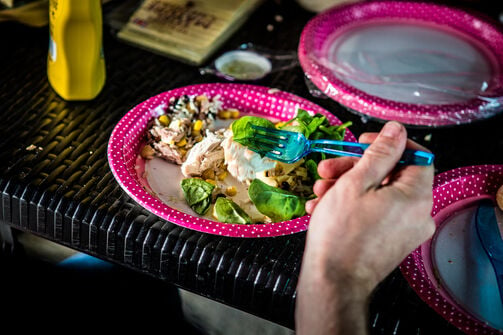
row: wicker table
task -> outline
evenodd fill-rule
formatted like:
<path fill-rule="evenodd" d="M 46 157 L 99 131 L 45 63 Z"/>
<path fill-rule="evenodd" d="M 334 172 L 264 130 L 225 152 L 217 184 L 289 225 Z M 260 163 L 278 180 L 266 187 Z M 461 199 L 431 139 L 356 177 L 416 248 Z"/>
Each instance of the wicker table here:
<path fill-rule="evenodd" d="M 0 145 L 0 220 L 16 229 L 33 233 L 58 243 L 174 284 L 185 289 L 292 328 L 296 286 L 305 239 L 305 233 L 276 238 L 246 239 L 226 238 L 191 231 L 162 220 L 148 212 L 127 197 L 113 177 L 107 162 L 106 151 L 109 136 L 116 123 L 131 108 L 149 97 L 170 89 L 191 84 L 218 81 L 213 77 L 201 76 L 196 68 L 126 45 L 116 39 L 112 29 L 106 26 L 104 43 L 107 68 L 107 82 L 103 91 L 94 101 L 75 103 L 65 102 L 54 93 L 46 80 L 47 28 L 36 29 L 4 22 L 0 27 L 4 47 L 0 57 L 0 131 L 2 138 Z M 423 303 L 409 286 L 399 271 L 395 270 L 375 291 L 370 308 L 369 326 L 373 334 L 456 334 L 460 332 Z M 410 129 L 410 136 L 435 151 L 437 172 L 467 165 L 500 163 L 503 150 L 503 137 L 495 137 L 502 132 L 502 115 L 475 124 L 441 129 Z M 222 49 L 232 48 L 244 42 L 284 50 L 295 50 L 303 27 L 313 15 L 295 6 L 270 1 L 265 3 L 229 41 Z M 381 124 L 350 113 L 334 101 L 311 96 L 306 86 L 302 70 L 298 67 L 292 70 L 276 73 L 257 83 L 291 92 L 315 102 L 333 112 L 339 119 L 353 121 L 352 131 L 355 135 L 380 129 Z M 275 21 L 275 15 L 282 15 L 283 22 Z"/>

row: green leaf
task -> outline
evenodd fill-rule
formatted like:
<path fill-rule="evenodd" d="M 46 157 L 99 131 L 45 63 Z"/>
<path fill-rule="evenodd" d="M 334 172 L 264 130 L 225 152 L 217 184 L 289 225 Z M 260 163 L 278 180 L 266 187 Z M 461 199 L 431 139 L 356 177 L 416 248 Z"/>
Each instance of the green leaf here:
<path fill-rule="evenodd" d="M 308 173 L 313 180 L 316 180 L 321 179 L 317 171 L 318 165 L 313 159 L 310 159 L 305 162 L 305 166 L 308 172 Z"/>
<path fill-rule="evenodd" d="M 317 131 L 320 125 L 328 124 L 327 118 L 323 115 L 318 113 L 312 116 L 304 109 L 298 108 L 296 116 L 292 119 L 286 122 L 281 129 L 291 131 L 302 133 L 306 138 L 311 138 L 311 134 Z M 297 123 L 293 125 L 290 124 L 295 121 Z"/>
<path fill-rule="evenodd" d="M 181 186 L 187 203 L 197 214 L 204 215 L 208 210 L 211 203 L 212 197 L 212 193 L 215 187 L 214 185 L 205 181 L 201 179 L 195 178 L 189 178 L 181 180 Z"/>
<path fill-rule="evenodd" d="M 283 221 L 306 215 L 305 208 L 306 199 L 284 190 L 270 186 L 258 179 L 254 179 L 250 185 L 248 192 L 250 199 L 255 205 L 259 212 L 269 217 L 274 221 Z"/>
<path fill-rule="evenodd" d="M 320 115 L 315 117 L 311 120 L 311 121 L 308 126 L 309 132 L 309 136 L 317 131 L 317 129 L 325 123 L 326 117 L 322 115 Z"/>
<path fill-rule="evenodd" d="M 282 128 L 282 130 L 294 132 L 301 133 L 305 136 L 308 136 L 309 132 L 308 128 L 305 124 L 301 123 L 297 124 L 299 125 L 289 125 L 285 127 Z"/>
<path fill-rule="evenodd" d="M 251 224 L 252 221 L 248 214 L 234 202 L 230 199 L 223 197 L 218 197 L 214 207 L 214 211 L 218 220 L 225 223 L 247 224 Z"/>
<path fill-rule="evenodd" d="M 250 125 L 255 125 L 264 127 L 269 128 L 274 128 L 274 124 L 270 121 L 264 118 L 252 116 L 245 116 L 240 118 L 232 123 L 233 140 L 243 145 L 248 146 L 253 146 L 253 144 L 250 140 L 253 136 L 253 130 Z"/>
<path fill-rule="evenodd" d="M 313 117 L 305 110 L 300 108 L 297 109 L 297 114 L 295 118 L 296 120 L 304 122 L 305 124 L 309 124 L 311 121 Z"/>
<path fill-rule="evenodd" d="M 325 138 L 330 139 L 339 140 L 343 140 L 345 135 L 346 128 L 347 128 L 353 123 L 349 121 L 339 126 L 330 126 L 320 125 L 318 129 L 323 133 Z"/>

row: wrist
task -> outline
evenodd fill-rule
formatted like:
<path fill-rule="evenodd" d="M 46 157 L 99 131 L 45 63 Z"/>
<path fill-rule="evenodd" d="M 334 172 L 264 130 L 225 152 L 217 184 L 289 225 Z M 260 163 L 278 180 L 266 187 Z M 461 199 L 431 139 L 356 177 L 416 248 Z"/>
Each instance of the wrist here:
<path fill-rule="evenodd" d="M 337 297 L 337 301 L 342 304 L 346 304 L 350 302 L 356 304 L 356 303 L 367 304 L 370 295 L 374 288 L 370 281 L 354 275 L 354 273 L 350 273 L 343 271 L 338 271 L 334 269 L 321 270 L 318 275 L 309 276 L 308 280 L 311 280 L 316 287 L 325 287 L 328 293 Z M 301 280 L 303 277 L 301 273 Z"/>
<path fill-rule="evenodd" d="M 367 321 L 369 294 L 365 287 L 344 276 L 327 276 L 314 272 L 306 273 L 302 269 L 297 288 L 297 307 L 296 312 L 297 332 L 299 335 L 306 334 L 352 334 L 359 335 L 367 333 Z"/>
<path fill-rule="evenodd" d="M 320 284 L 331 285 L 333 290 L 349 292 L 359 300 L 365 300 L 371 293 L 379 281 L 372 269 L 364 265 L 366 263 L 357 257 L 361 254 L 357 250 L 343 255 L 334 251 L 330 253 L 321 251 L 329 249 L 323 248 L 317 248 L 315 254 L 309 250 L 305 251 L 303 263 L 303 272 L 317 277 L 312 279 Z"/>

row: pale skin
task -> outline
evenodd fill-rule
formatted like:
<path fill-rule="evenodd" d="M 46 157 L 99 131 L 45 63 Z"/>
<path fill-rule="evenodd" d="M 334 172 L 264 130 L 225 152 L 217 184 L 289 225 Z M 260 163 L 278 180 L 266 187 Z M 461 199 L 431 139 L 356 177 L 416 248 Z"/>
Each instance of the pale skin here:
<path fill-rule="evenodd" d="M 297 291 L 297 304 L 295 313 L 297 334 L 366 334 L 368 302 L 372 290 L 412 251 L 432 236 L 436 227 L 431 217 L 432 201 L 433 166 L 410 166 L 395 168 L 404 148 L 427 150 L 411 140 L 407 140 L 406 128 L 396 122 L 388 122 L 379 133 L 364 133 L 358 140 L 364 143 L 372 143 L 361 158 L 342 157 L 323 161 L 319 164 L 318 173 L 323 178 L 315 183 L 314 191 L 318 198 L 306 203 L 306 210 L 312 215 L 307 236 L 306 245 Z"/>

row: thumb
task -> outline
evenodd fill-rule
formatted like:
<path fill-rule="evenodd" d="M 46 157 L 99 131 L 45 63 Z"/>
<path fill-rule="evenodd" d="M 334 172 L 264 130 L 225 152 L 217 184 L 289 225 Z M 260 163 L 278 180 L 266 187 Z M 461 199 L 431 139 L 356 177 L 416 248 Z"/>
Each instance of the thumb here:
<path fill-rule="evenodd" d="M 380 186 L 383 180 L 387 177 L 397 164 L 405 148 L 407 139 L 407 133 L 404 126 L 397 122 L 392 121 L 385 124 L 379 134 L 370 146 L 365 151 L 362 157 L 357 163 L 351 172 L 355 174 L 354 178 L 362 183 L 363 189 L 367 189 Z"/>

